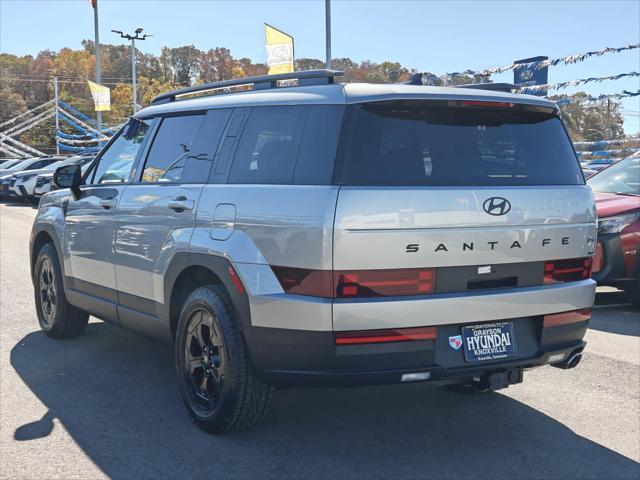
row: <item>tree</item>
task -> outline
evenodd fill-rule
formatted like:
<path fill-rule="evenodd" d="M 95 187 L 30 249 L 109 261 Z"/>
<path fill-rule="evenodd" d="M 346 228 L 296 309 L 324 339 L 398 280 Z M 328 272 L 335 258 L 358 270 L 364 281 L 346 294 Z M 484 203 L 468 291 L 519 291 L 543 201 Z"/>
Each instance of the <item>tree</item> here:
<path fill-rule="evenodd" d="M 170 49 L 169 48 L 170 68 L 173 74 L 173 82 L 182 85 L 187 86 L 191 84 L 198 76 L 201 53 L 194 45 L 189 45 Z"/>
<path fill-rule="evenodd" d="M 611 100 L 594 101 L 586 92 L 579 92 L 572 95 L 557 95 L 549 98 L 558 103 L 561 111 L 561 115 L 573 141 L 595 141 L 624 137 L 623 120 L 620 110 L 621 103 Z"/>
<path fill-rule="evenodd" d="M 59 76 L 59 98 L 95 119 L 94 104 L 86 81 L 95 79 L 94 41 L 84 39 L 81 49 L 64 48 L 56 52 L 45 50 L 34 56 L 18 56 L 0 52 L 0 122 L 41 104 L 53 97 L 53 76 Z M 215 47 L 203 52 L 192 44 L 175 48 L 163 47 L 159 56 L 136 51 L 138 82 L 138 101 L 146 107 L 156 95 L 182 86 L 266 74 L 269 68 L 263 63 L 255 63 L 249 58 L 235 58 L 230 50 L 224 47 Z M 586 93 L 582 92 L 571 96 L 563 95 L 552 97 L 560 102 L 562 116 L 573 140 L 596 140 L 623 136 L 623 121 L 619 101 L 594 101 Z M 103 84 L 111 88 L 112 110 L 103 114 L 105 125 L 121 124 L 132 113 L 131 56 L 129 44 L 101 44 L 101 65 Z M 343 82 L 400 83 L 409 79 L 416 71 L 393 61 L 374 62 L 369 60 L 356 62 L 349 58 L 336 58 L 332 60 L 333 69 L 344 71 Z M 428 85 L 458 85 L 487 81 L 487 77 L 474 77 L 462 74 L 438 76 L 425 71 L 422 75 L 422 82 Z M 27 143 L 33 142 L 44 148 L 54 148 L 53 122 L 46 122 L 21 136 Z M 324 61 L 312 58 L 299 58 L 293 63 L 297 71 L 324 68 Z"/>

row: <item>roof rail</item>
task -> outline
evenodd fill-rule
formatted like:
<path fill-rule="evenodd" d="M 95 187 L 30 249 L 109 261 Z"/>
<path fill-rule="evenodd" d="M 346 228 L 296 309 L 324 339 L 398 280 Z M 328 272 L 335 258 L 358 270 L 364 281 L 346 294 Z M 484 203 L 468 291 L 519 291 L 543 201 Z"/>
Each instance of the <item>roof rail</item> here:
<path fill-rule="evenodd" d="M 202 84 L 172 91 L 159 95 L 152 100 L 151 105 L 155 105 L 172 102 L 181 96 L 239 86 L 253 86 L 253 90 L 258 90 L 276 88 L 279 81 L 286 80 L 298 80 L 298 86 L 302 86 L 328 84 L 334 84 L 336 76 L 342 76 L 344 72 L 333 70 L 323 69 L 319 69 L 271 75 L 266 75 L 227 80 L 218 82 Z"/>
<path fill-rule="evenodd" d="M 521 88 L 513 84 L 507 83 L 476 83 L 474 84 L 455 85 L 455 87 L 460 88 L 467 88 L 484 90 L 493 91 L 498 91 L 510 93 L 517 93 Z"/>

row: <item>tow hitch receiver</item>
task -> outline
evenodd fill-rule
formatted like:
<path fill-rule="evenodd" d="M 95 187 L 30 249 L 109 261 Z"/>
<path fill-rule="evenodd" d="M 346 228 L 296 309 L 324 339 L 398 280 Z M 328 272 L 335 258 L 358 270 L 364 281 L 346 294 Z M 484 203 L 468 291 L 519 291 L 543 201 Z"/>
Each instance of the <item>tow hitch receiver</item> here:
<path fill-rule="evenodd" d="M 474 377 L 472 385 L 475 388 L 482 391 L 493 391 L 502 389 L 514 384 L 522 383 L 523 379 L 523 368 L 515 368 L 506 371 L 490 373 L 479 377 Z"/>

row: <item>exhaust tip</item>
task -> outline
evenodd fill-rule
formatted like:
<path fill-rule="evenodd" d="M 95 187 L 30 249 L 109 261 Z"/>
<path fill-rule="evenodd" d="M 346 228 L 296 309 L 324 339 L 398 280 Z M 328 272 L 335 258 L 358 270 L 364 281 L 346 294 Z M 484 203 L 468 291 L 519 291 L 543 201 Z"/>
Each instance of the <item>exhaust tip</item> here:
<path fill-rule="evenodd" d="M 551 366 L 558 368 L 567 370 L 574 368 L 581 362 L 582 356 L 582 352 L 577 352 L 572 354 L 565 360 L 563 362 L 551 364 Z"/>
<path fill-rule="evenodd" d="M 568 364 L 567 369 L 575 368 L 580 362 L 582 358 L 582 353 L 578 353 L 574 355 L 568 360 Z"/>

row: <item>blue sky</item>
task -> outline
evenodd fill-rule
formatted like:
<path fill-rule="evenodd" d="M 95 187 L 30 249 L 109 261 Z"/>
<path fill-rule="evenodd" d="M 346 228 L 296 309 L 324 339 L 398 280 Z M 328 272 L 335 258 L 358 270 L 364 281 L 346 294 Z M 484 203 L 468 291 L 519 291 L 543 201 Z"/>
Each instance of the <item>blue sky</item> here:
<path fill-rule="evenodd" d="M 517 59 L 546 54 L 551 58 L 603 48 L 640 42 L 640 4 L 637 0 L 621 1 L 392 1 L 372 0 L 349 1 L 333 0 L 333 57 L 349 57 L 355 60 L 398 61 L 407 67 L 439 74 L 467 69 L 477 69 L 508 64 Z M 295 36 L 296 57 L 324 58 L 324 2 L 320 0 L 274 1 L 177 1 L 99 0 L 101 43 L 118 43 L 122 41 L 109 31 L 114 29 L 133 31 L 138 26 L 155 35 L 139 46 L 146 52 L 159 53 L 161 47 L 192 44 L 201 49 L 223 46 L 229 48 L 234 56 L 266 61 L 262 22 L 271 24 Z M 93 37 L 93 12 L 88 0 L 0 0 L 0 51 L 17 54 L 34 54 L 43 49 L 79 48 L 81 39 Z M 588 59 L 580 64 L 551 68 L 550 83 L 595 76 L 605 76 L 640 70 L 640 50 Z M 640 89 L 640 78 L 591 84 L 563 91 L 569 94 L 582 89 L 593 95 Z M 625 128 L 628 133 L 640 131 L 640 99 L 624 100 Z M 510 73 L 493 77 L 495 81 L 513 81 Z"/>

